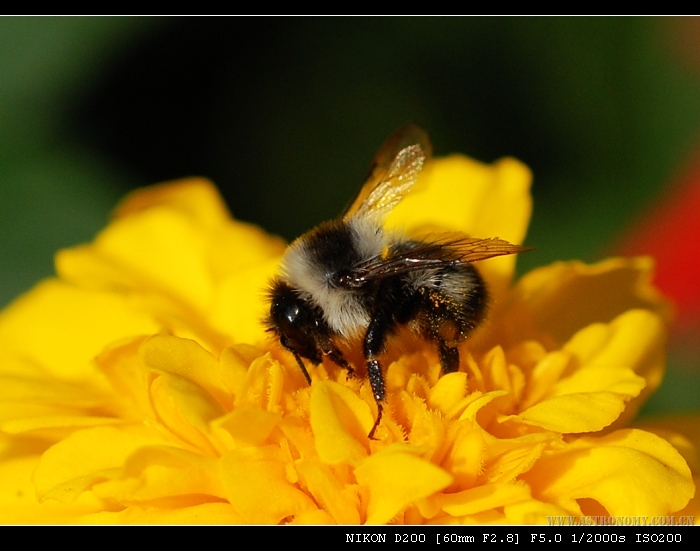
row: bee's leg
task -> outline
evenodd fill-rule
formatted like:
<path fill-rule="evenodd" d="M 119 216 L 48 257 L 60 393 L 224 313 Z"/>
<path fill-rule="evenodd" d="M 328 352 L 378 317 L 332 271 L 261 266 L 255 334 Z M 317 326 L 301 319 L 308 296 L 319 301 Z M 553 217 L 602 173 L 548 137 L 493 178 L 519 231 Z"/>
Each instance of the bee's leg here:
<path fill-rule="evenodd" d="M 459 351 L 457 347 L 452 346 L 448 346 L 444 340 L 438 339 L 437 343 L 439 356 L 443 374 L 451 373 L 457 371 L 459 367 Z"/>
<path fill-rule="evenodd" d="M 354 376 L 354 369 L 350 365 L 344 358 L 341 352 L 333 346 L 326 354 L 335 364 L 341 367 L 346 370 L 348 379 Z"/>
<path fill-rule="evenodd" d="M 378 410 L 377 418 L 368 436 L 371 439 L 382 418 L 383 406 L 386 397 L 384 377 L 381 366 L 377 357 L 384 349 L 389 327 L 386 317 L 378 314 L 371 322 L 366 332 L 363 347 L 363 353 L 367 363 L 367 372 Z"/>
<path fill-rule="evenodd" d="M 280 338 L 280 341 L 283 347 L 293 354 L 308 384 L 311 385 L 312 381 L 300 355 L 296 350 L 293 344 L 287 336 L 283 334 Z M 320 363 L 321 359 L 320 353 L 315 349 L 309 349 L 310 355 L 307 356 L 314 365 L 318 365 Z"/>
<path fill-rule="evenodd" d="M 374 439 L 374 434 L 376 430 L 377 429 L 382 417 L 383 407 L 381 403 L 377 401 L 378 413 L 378 414 L 374 424 L 373 425 L 369 433 L 368 434 L 368 438 L 370 439 Z"/>
<path fill-rule="evenodd" d="M 293 354 L 308 384 L 311 385 L 312 382 L 309 374 L 301 358 L 296 352 L 292 351 Z"/>
<path fill-rule="evenodd" d="M 427 312 L 427 318 L 423 329 L 425 338 L 436 343 L 442 370 L 444 374 L 457 371 L 459 367 L 459 351 L 456 344 L 464 339 L 466 335 L 457 310 L 454 303 L 444 293 L 431 288 L 423 293 L 424 307 Z"/>
<path fill-rule="evenodd" d="M 333 363 L 346 370 L 349 378 L 354 374 L 354 370 L 348 363 L 343 356 L 342 352 L 334 345 L 333 339 L 329 336 L 324 336 L 320 338 L 317 338 L 317 342 L 323 355 L 327 356 Z"/>

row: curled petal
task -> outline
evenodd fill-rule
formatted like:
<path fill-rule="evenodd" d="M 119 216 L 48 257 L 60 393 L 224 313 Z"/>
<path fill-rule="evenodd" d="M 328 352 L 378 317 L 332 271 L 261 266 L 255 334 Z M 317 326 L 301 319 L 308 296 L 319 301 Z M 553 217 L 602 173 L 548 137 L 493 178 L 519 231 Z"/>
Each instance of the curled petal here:
<path fill-rule="evenodd" d="M 562 262 L 534 270 L 523 277 L 515 287 L 509 297 L 508 303 L 499 317 L 497 332 L 500 344 L 505 348 L 526 340 L 538 340 L 551 349 L 564 344 L 581 328 L 594 323 L 608 323 L 621 313 L 631 309 L 643 309 L 658 313 L 662 319 L 668 319 L 669 313 L 668 306 L 659 293 L 650 283 L 653 265 L 649 258 L 622 259 L 616 258 L 603 261 L 594 265 L 586 265 L 580 262 Z"/>
<path fill-rule="evenodd" d="M 585 500 L 590 499 L 600 504 L 610 516 L 646 516 L 663 515 L 683 508 L 694 493 L 694 486 L 689 468 L 678 452 L 666 441 L 652 434 L 632 429 L 615 432 L 601 438 L 581 438 L 562 450 L 539 460 L 531 470 L 522 477 L 531 487 L 534 497 L 557 504 L 575 514 L 580 509 L 586 515 Z"/>
<path fill-rule="evenodd" d="M 564 361 L 553 363 L 550 357 L 545 357 L 540 363 L 558 366 L 559 379 L 539 402 L 530 406 L 517 416 L 523 422 L 562 433 L 573 433 L 598 431 L 608 426 L 618 419 L 624 411 L 626 416 L 633 414 L 626 404 L 638 395 L 647 385 L 647 381 L 635 373 L 649 374 L 654 384 L 663 368 L 662 344 L 665 339 L 665 333 L 659 317 L 645 310 L 631 310 L 620 316 L 607 325 L 594 324 L 583 329 L 573 336 L 556 357 Z"/>

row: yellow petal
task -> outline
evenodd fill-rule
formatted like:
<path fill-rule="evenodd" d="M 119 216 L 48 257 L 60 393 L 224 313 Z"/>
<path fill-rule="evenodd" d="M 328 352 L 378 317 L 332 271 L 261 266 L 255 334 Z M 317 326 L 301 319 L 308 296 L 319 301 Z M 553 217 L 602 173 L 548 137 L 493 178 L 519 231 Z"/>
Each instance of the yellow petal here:
<path fill-rule="evenodd" d="M 504 507 L 504 521 L 508 524 L 519 525 L 546 524 L 550 524 L 553 519 L 569 519 L 572 523 L 578 519 L 573 519 L 565 509 L 549 503 L 546 503 L 532 499 L 510 505 Z M 549 536 L 546 536 L 547 544 L 555 540 Z"/>
<path fill-rule="evenodd" d="M 649 395 L 656 390 L 661 382 L 665 368 L 665 353 L 666 329 L 659 316 L 647 310 L 632 309 L 622 314 L 613 320 L 605 332 L 598 327 L 599 339 L 589 339 L 581 330 L 563 349 L 573 354 L 584 367 L 582 371 L 591 370 L 589 381 L 596 378 L 592 370 L 604 370 L 617 371 L 632 370 L 637 375 L 645 379 L 644 386 L 621 374 L 611 373 L 611 378 L 620 377 L 628 380 L 625 387 L 618 384 L 614 390 L 626 394 L 632 398 L 618 424 L 630 422 Z M 583 343 L 577 341 L 579 335 Z M 608 389 L 613 390 L 612 386 L 608 384 Z"/>
<path fill-rule="evenodd" d="M 217 287 L 213 302 L 210 321 L 213 326 L 226 334 L 231 335 L 232 342 L 254 344 L 264 342 L 269 339 L 261 320 L 269 313 L 269 305 L 264 288 L 278 271 L 279 267 L 279 258 L 275 257 L 252 267 L 233 272 L 222 279 Z"/>
<path fill-rule="evenodd" d="M 91 361 L 109 344 L 128 336 L 157 333 L 159 326 L 147 316 L 135 311 L 117 293 L 97 292 L 76 288 L 55 280 L 45 280 L 0 313 L 0 348 L 4 357 L 18 356 L 40 366 L 50 374 L 63 378 L 77 378 L 91 375 L 95 372 Z"/>
<path fill-rule="evenodd" d="M 319 381 L 312 386 L 310 410 L 311 414 L 310 422 L 316 441 L 316 450 L 322 461 L 330 464 L 345 463 L 356 464 L 368 454 L 365 445 L 369 431 L 374 423 L 368 405 L 349 389 L 331 381 Z"/>
<path fill-rule="evenodd" d="M 267 235 L 253 226 L 234 221 L 227 217 L 224 205 L 208 185 L 190 181 L 181 184 L 173 183 L 134 193 L 118 211 L 118 218 L 89 245 L 61 251 L 56 258 L 57 272 L 65 279 L 89 289 L 117 289 L 130 294 L 139 307 L 173 328 L 191 331 L 220 348 L 231 343 L 230 336 L 255 342 L 263 337 L 261 324 L 252 324 L 256 330 L 251 332 L 251 324 L 240 322 L 261 318 L 264 294 L 265 276 L 270 276 L 283 249 L 282 240 Z M 186 205 L 184 199 L 188 193 L 193 193 L 193 205 Z M 259 271 L 266 263 L 267 269 Z"/>
<path fill-rule="evenodd" d="M 134 451 L 126 460 L 122 469 L 117 476 L 103 482 L 97 482 L 93 487 L 93 492 L 100 497 L 122 503 L 145 502 L 163 499 L 171 499 L 181 496 L 196 496 L 196 500 L 201 500 L 202 495 L 210 496 L 210 500 L 215 497 L 223 498 L 225 493 L 218 475 L 217 459 L 200 455 L 172 446 L 144 446 Z"/>
<path fill-rule="evenodd" d="M 139 448 L 143 446 L 165 443 L 156 432 L 139 427 L 97 427 L 76 432 L 65 438 L 46 451 L 42 456 L 33 478 L 39 500 L 56 499 L 66 502 L 74 501 L 76 497 L 96 483 L 117 476 L 126 458 Z"/>
<path fill-rule="evenodd" d="M 560 380 L 553 385 L 546 398 L 526 409 L 517 417 L 526 423 L 562 433 L 594 432 L 611 425 L 624 411 L 627 417 L 633 414 L 627 403 L 638 395 L 647 384 L 644 378 L 637 376 L 635 372 L 660 374 L 663 369 L 663 353 L 664 331 L 658 316 L 644 310 L 631 310 L 617 317 L 609 325 L 593 324 L 576 333 L 563 348 L 564 352 L 570 354 L 571 362 L 558 361 Z M 572 373 L 565 377 L 564 367 Z M 545 362 L 551 364 L 550 358 L 545 358 Z"/>
<path fill-rule="evenodd" d="M 577 333 L 562 348 L 573 355 L 581 366 L 587 368 L 634 369 L 634 371 L 643 375 L 655 370 L 659 364 L 663 365 L 663 353 L 665 341 L 665 331 L 662 321 L 658 316 L 647 310 L 632 309 L 618 316 L 606 327 L 601 324 L 594 324 L 583 329 Z"/>
<path fill-rule="evenodd" d="M 700 417 L 692 414 L 674 415 L 664 417 L 648 419 L 635 423 L 636 427 L 653 433 L 667 441 L 683 456 L 693 474 L 696 488 L 700 479 Z M 676 513 L 679 522 L 687 523 L 690 517 L 696 519 L 695 523 L 700 522 L 700 497 L 697 492 L 684 509 Z"/>
<path fill-rule="evenodd" d="M 243 379 L 235 390 L 235 403 L 236 407 L 247 406 L 275 411 L 279 410 L 281 397 L 284 393 L 286 381 L 284 370 L 281 365 L 267 354 L 254 360 L 250 365 Z"/>
<path fill-rule="evenodd" d="M 529 408 L 520 415 L 511 417 L 511 419 L 518 419 L 527 424 L 558 432 L 569 433 L 595 432 L 611 424 L 624 410 L 625 398 L 619 394 L 607 392 L 598 392 L 594 393 L 574 393 L 564 396 L 551 398 Z"/>
<path fill-rule="evenodd" d="M 432 389 L 428 402 L 429 407 L 440 410 L 445 415 L 449 415 L 452 410 L 458 405 L 465 396 L 467 385 L 467 373 L 456 372 L 442 376 Z"/>
<path fill-rule="evenodd" d="M 90 492 L 84 492 L 74 503 L 65 503 L 54 500 L 47 500 L 40 503 L 37 499 L 36 490 L 32 480 L 32 474 L 38 462 L 38 456 L 20 454 L 15 457 L 4 459 L 0 467 L 0 524 L 70 524 L 80 522 L 85 515 L 102 511 L 105 507 L 105 503 Z"/>
<path fill-rule="evenodd" d="M 126 524 L 181 525 L 202 525 L 245 524 L 245 519 L 240 515 L 227 503 L 204 503 L 191 505 L 185 504 L 181 507 L 167 506 L 172 504 L 160 506 L 156 504 L 133 505 L 121 511 L 115 512 L 107 511 L 91 514 L 86 514 L 77 518 L 74 522 L 82 524 L 93 524 L 100 525 L 109 524 L 122 525 Z"/>
<path fill-rule="evenodd" d="M 550 348 L 563 344 L 581 328 L 597 322 L 608 323 L 623 312 L 632 309 L 645 309 L 659 314 L 662 319 L 668 319 L 668 307 L 657 290 L 651 285 L 652 261 L 647 258 L 624 259 L 616 258 L 603 261 L 594 265 L 586 265 L 580 262 L 561 262 L 529 272 L 518 282 L 509 297 L 508 303 L 497 322 L 499 341 L 505 348 L 525 340 L 538 340 Z"/>
<path fill-rule="evenodd" d="M 439 502 L 443 510 L 452 516 L 461 516 L 472 515 L 524 501 L 530 498 L 530 490 L 525 484 L 488 484 L 457 493 L 441 496 Z"/>
<path fill-rule="evenodd" d="M 218 401 L 223 407 L 230 407 L 232 401 L 230 395 L 222 390 L 222 384 L 219 365 L 216 359 L 196 342 L 191 340 L 159 335 L 150 338 L 141 345 L 140 354 L 145 367 L 179 376 L 188 379 L 199 386 Z"/>
<path fill-rule="evenodd" d="M 189 220 L 193 228 L 201 228 L 208 234 L 209 250 L 209 267 L 215 280 L 232 273 L 239 269 L 253 266 L 281 253 L 285 246 L 281 239 L 269 235 L 255 226 L 233 220 L 217 189 L 210 181 L 200 178 L 192 178 L 168 182 L 137 190 L 127 195 L 114 211 L 115 218 L 136 217 L 140 212 L 154 209 L 173 212 Z"/>
<path fill-rule="evenodd" d="M 454 492 L 465 488 L 469 488 L 475 485 L 479 476 L 482 472 L 486 454 L 486 443 L 484 439 L 484 431 L 475 423 L 465 419 L 450 429 L 449 440 L 452 444 L 447 457 L 441 464 L 454 476 L 453 484 L 449 489 Z"/>
<path fill-rule="evenodd" d="M 25 436 L 45 438 L 49 440 L 57 440 L 78 429 L 103 425 L 115 425 L 121 422 L 115 418 L 83 415 L 77 415 L 71 416 L 54 414 L 52 415 L 35 415 L 4 422 L 0 426 L 3 432 L 10 435 L 19 434 Z"/>
<path fill-rule="evenodd" d="M 217 448 L 210 438 L 210 423 L 225 413 L 222 407 L 207 393 L 197 385 L 186 379 L 175 376 L 161 375 L 152 382 L 150 392 L 152 398 L 154 410 L 159 419 L 171 433 L 196 448 L 212 454 L 216 453 Z"/>
<path fill-rule="evenodd" d="M 700 473 L 700 417 L 694 414 L 686 414 L 684 415 L 672 415 L 655 418 L 645 418 L 635 423 L 635 427 L 656 434 L 671 443 L 683 456 L 693 473 Z"/>
<path fill-rule="evenodd" d="M 369 502 L 367 508 L 366 524 L 380 524 L 388 522 L 412 503 L 441 490 L 452 482 L 452 476 L 442 469 L 418 457 L 409 451 L 405 451 L 406 447 L 400 446 L 395 448 L 387 448 L 367 458 L 356 468 L 355 473 L 359 484 L 369 488 Z"/>
<path fill-rule="evenodd" d="M 126 196 L 115 209 L 114 214 L 115 218 L 127 217 L 154 207 L 167 207 L 180 212 L 195 220 L 201 225 L 216 228 L 230 220 L 230 215 L 217 189 L 209 180 L 202 178 L 189 178 L 162 183 L 133 191 Z"/>
<path fill-rule="evenodd" d="M 572 358 L 570 354 L 558 350 L 550 353 L 543 353 L 537 360 L 533 360 L 535 364 L 532 368 L 528 387 L 524 396 L 520 404 L 520 409 L 525 410 L 544 399 L 545 397 L 550 395 L 554 386 L 565 371 L 570 370 L 570 367 Z M 527 362 L 530 358 L 522 357 L 520 361 Z M 527 341 L 528 345 L 532 341 Z"/>
<path fill-rule="evenodd" d="M 237 449 L 224 456 L 220 462 L 220 473 L 228 500 L 236 511 L 249 523 L 266 524 L 274 524 L 291 520 L 297 515 L 313 510 L 317 508 L 311 499 L 299 489 L 287 481 L 285 474 L 285 465 L 280 459 L 278 450 L 271 447 Z"/>
<path fill-rule="evenodd" d="M 524 472 L 528 471 L 533 465 L 542 455 L 546 449 L 547 442 L 543 439 L 539 443 L 534 439 L 528 442 L 526 437 L 514 440 L 509 443 L 508 449 L 502 453 L 490 459 L 483 470 L 483 479 L 487 480 L 493 483 L 510 483 L 516 480 L 516 478 Z M 495 454 L 494 445 L 489 450 L 490 453 Z"/>
<path fill-rule="evenodd" d="M 272 431 L 282 418 L 281 413 L 277 413 L 255 408 L 240 407 L 214 421 L 214 425 L 227 431 L 232 437 L 235 442 L 240 445 L 263 445 Z"/>
<path fill-rule="evenodd" d="M 359 524 L 360 518 L 358 507 L 359 501 L 356 496 L 349 493 L 341 482 L 334 474 L 329 467 L 318 461 L 302 459 L 296 463 L 296 467 L 305 486 L 318 504 L 322 506 L 331 516 L 334 522 L 338 524 Z"/>
<path fill-rule="evenodd" d="M 58 274 L 69 281 L 93 287 L 100 283 L 105 286 L 110 284 L 143 292 L 155 292 L 170 296 L 174 300 L 197 310 L 204 310 L 209 303 L 213 292 L 213 284 L 206 261 L 209 245 L 201 228 L 193 227 L 189 219 L 180 213 L 166 208 L 153 208 L 115 221 L 99 235 L 92 245 L 61 251 L 55 260 Z"/>
<path fill-rule="evenodd" d="M 531 470 L 521 477 L 532 487 L 533 497 L 554 503 L 571 511 L 578 509 L 574 502 L 585 503 L 586 498 L 599 503 L 610 516 L 644 516 L 665 515 L 683 508 L 694 493 L 694 487 L 690 472 L 685 462 L 675 449 L 665 440 L 646 432 L 628 429 L 614 432 L 607 436 L 598 438 L 580 438 L 561 451 L 540 459 Z"/>
<path fill-rule="evenodd" d="M 331 525 L 335 523 L 333 518 L 323 509 L 317 509 L 315 510 L 303 512 L 296 516 L 289 524 L 296 525 Z"/>
<path fill-rule="evenodd" d="M 668 319 L 669 313 L 668 306 L 659 293 L 650 283 L 653 264 L 649 258 L 612 258 L 593 265 L 587 265 L 580 262 L 560 262 L 532 271 L 520 280 L 511 293 L 508 306 L 503 313 L 501 338 L 504 343 L 533 339 L 549 343 L 563 344 L 579 329 L 597 322 L 607 323 L 624 311 L 638 308 L 656 312 L 664 319 Z"/>

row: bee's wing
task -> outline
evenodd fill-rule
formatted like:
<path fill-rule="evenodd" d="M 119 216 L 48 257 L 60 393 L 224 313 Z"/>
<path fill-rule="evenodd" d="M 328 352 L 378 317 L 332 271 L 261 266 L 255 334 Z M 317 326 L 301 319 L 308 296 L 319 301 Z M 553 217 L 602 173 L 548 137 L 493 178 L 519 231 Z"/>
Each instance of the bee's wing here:
<path fill-rule="evenodd" d="M 351 287 L 359 287 L 371 281 L 431 268 L 439 268 L 480 261 L 499 256 L 529 251 L 531 248 L 512 244 L 499 238 L 473 238 L 463 234 L 453 233 L 443 233 L 422 241 L 409 242 L 406 247 L 385 257 L 376 257 L 354 266 L 350 273 L 345 275 L 343 283 Z"/>
<path fill-rule="evenodd" d="M 494 257 L 531 251 L 533 248 L 520 245 L 516 245 L 497 237 L 489 238 L 474 238 L 458 232 L 446 232 L 429 239 L 426 243 L 439 245 L 449 250 L 458 256 L 460 262 L 475 262 L 492 258 Z"/>
<path fill-rule="evenodd" d="M 342 218 L 346 220 L 355 216 L 366 217 L 374 217 L 381 221 L 403 198 L 416 181 L 424 163 L 431 154 L 431 147 L 427 134 L 417 125 L 412 124 L 404 127 L 391 136 L 382 146 L 374 159 L 367 178 L 358 195 Z"/>

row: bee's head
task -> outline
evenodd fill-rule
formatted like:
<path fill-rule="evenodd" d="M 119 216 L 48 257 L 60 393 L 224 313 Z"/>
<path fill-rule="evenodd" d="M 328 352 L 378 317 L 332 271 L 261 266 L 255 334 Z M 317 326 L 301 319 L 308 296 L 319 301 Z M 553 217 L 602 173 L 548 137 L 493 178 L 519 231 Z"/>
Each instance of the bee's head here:
<path fill-rule="evenodd" d="M 268 331 L 274 333 L 285 348 L 317 364 L 321 362 L 321 354 L 319 350 L 317 341 L 319 333 L 323 326 L 321 313 L 286 282 L 278 279 L 273 281 L 269 292 L 270 310 L 267 320 Z"/>

